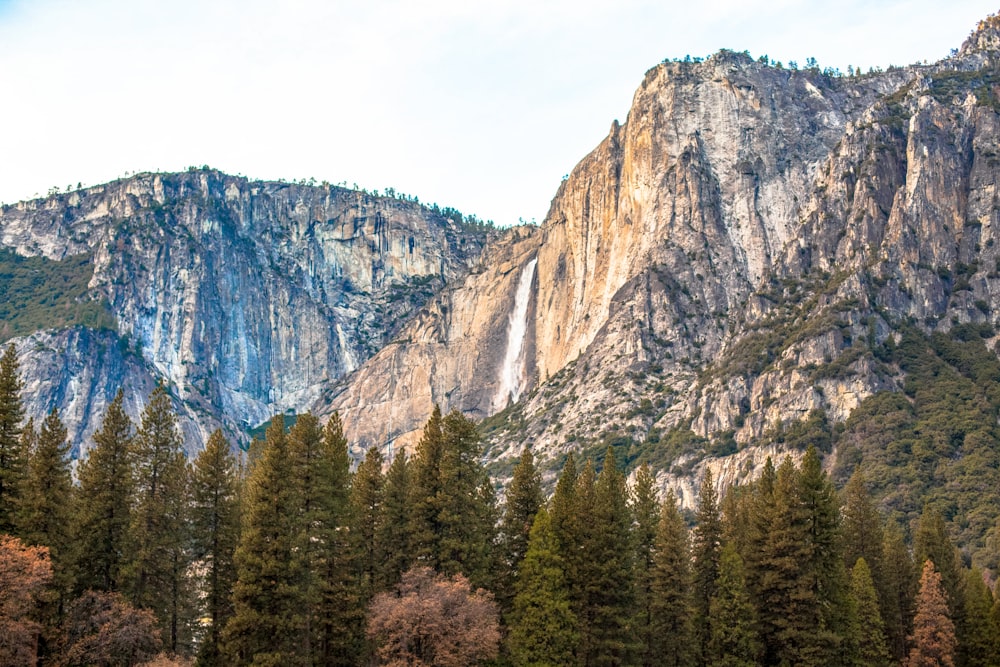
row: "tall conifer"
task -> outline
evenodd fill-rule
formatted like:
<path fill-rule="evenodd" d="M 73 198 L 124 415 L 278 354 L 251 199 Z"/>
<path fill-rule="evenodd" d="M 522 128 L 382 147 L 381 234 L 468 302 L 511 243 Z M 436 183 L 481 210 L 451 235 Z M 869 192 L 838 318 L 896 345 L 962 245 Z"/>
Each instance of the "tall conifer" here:
<path fill-rule="evenodd" d="M 866 559 L 860 556 L 851 571 L 851 581 L 847 604 L 848 611 L 845 638 L 846 650 L 842 652 L 847 658 L 844 663 L 860 667 L 886 667 L 891 663 L 884 632 L 884 626 L 879 607 L 877 594 Z"/>
<path fill-rule="evenodd" d="M 399 582 L 402 573 L 408 569 L 413 560 L 413 509 L 412 466 L 405 450 L 400 450 L 395 453 L 386 475 L 384 497 L 384 511 L 381 525 L 376 531 L 376 541 L 384 551 L 385 558 L 379 565 L 379 590 L 385 590 Z"/>
<path fill-rule="evenodd" d="M 194 461 L 192 475 L 192 500 L 191 517 L 194 552 L 193 557 L 204 565 L 203 606 L 205 616 L 211 620 L 199 650 L 198 665 L 212 666 L 225 664 L 222 653 L 222 632 L 233 612 L 230 594 L 236 578 L 234 556 L 239 537 L 239 524 L 238 463 L 227 440 L 220 430 L 216 430 L 210 437 L 205 447 Z"/>
<path fill-rule="evenodd" d="M 956 646 L 955 627 L 950 618 L 947 600 L 943 589 L 941 576 L 936 570 L 932 560 L 927 559 L 924 564 L 920 582 L 920 589 L 917 596 L 913 632 L 909 639 L 910 649 L 905 665 L 909 667 L 954 667 Z"/>
<path fill-rule="evenodd" d="M 746 588 L 743 563 L 734 544 L 725 544 L 720 554 L 719 576 L 716 583 L 716 591 L 711 601 L 708 618 L 710 635 L 705 660 L 707 664 L 720 667 L 753 667 L 759 663 L 761 648 L 756 631 L 756 613 Z"/>
<path fill-rule="evenodd" d="M 15 346 L 11 342 L 0 359 L 0 533 L 14 533 L 16 524 L 17 500 L 26 463 L 26 456 L 21 447 L 21 427 L 24 415 L 23 406 L 20 392 L 22 385 L 19 375 L 19 367 Z"/>
<path fill-rule="evenodd" d="M 370 447 L 356 471 L 351 485 L 350 508 L 351 527 L 350 532 L 357 554 L 356 565 L 359 590 L 364 606 L 368 603 L 374 595 L 387 587 L 382 571 L 387 555 L 381 540 L 381 532 L 385 517 L 385 480 L 382 470 L 383 458 L 379 447 Z"/>
<path fill-rule="evenodd" d="M 286 665 L 297 666 L 309 664 L 303 641 L 308 600 L 306 588 L 306 563 L 301 545 L 301 532 L 295 517 L 302 506 L 299 487 L 294 478 L 296 464 L 291 455 L 282 415 L 276 415 L 267 431 L 265 445 L 259 459 L 252 468 L 244 490 L 243 526 L 235 557 L 237 580 L 233 590 L 234 613 L 223 632 L 228 665 Z"/>
<path fill-rule="evenodd" d="M 719 563 L 722 535 L 722 528 L 714 479 L 710 469 L 706 468 L 702 481 L 692 542 L 694 622 L 698 653 L 701 657 L 705 655 L 709 638 L 709 608 L 710 602 L 715 593 L 716 580 L 719 573 Z"/>
<path fill-rule="evenodd" d="M 563 561 L 556 544 L 548 512 L 542 507 L 538 512 L 531 531 L 526 554 L 522 562 L 521 575 L 517 581 L 510 619 L 509 650 L 515 665 L 571 665 L 579 639 L 576 618 L 571 609 L 567 585 L 562 567 Z"/>
<path fill-rule="evenodd" d="M 170 399 L 164 387 L 159 384 L 152 393 L 143 413 L 141 426 L 133 442 L 135 453 L 136 502 L 132 516 L 130 535 L 132 557 L 129 566 L 131 599 L 136 606 L 150 609 L 156 614 L 162 633 L 164 647 L 171 652 L 180 651 L 187 640 L 191 595 L 186 574 L 190 560 L 188 508 L 189 472 Z"/>
<path fill-rule="evenodd" d="M 134 492 L 132 438 L 133 426 L 123 408 L 123 392 L 119 390 L 105 412 L 100 430 L 93 437 L 93 445 L 76 470 L 79 482 L 76 520 L 78 543 L 75 551 L 77 588 L 78 594 L 88 589 L 116 592 L 121 591 L 123 586 L 122 570 L 128 551 L 128 533 L 131 520 L 131 506 Z"/>
<path fill-rule="evenodd" d="M 657 531 L 652 579 L 652 614 L 650 654 L 643 660 L 643 665 L 662 665 L 666 667 L 687 667 L 697 663 L 692 618 L 690 557 L 687 528 L 680 514 L 673 494 L 669 493 L 663 502 Z"/>
<path fill-rule="evenodd" d="M 543 503 L 540 474 L 534 464 L 533 454 L 529 448 L 524 447 L 519 462 L 515 467 L 512 480 L 507 489 L 505 506 L 500 529 L 502 554 L 500 559 L 502 571 L 498 584 L 497 599 L 503 613 L 509 611 L 521 562 L 525 557 L 531 529 L 536 516 Z"/>
<path fill-rule="evenodd" d="M 632 512 L 634 523 L 633 529 L 635 596 L 635 616 L 633 622 L 635 628 L 640 660 L 643 665 L 652 665 L 652 652 L 655 639 L 653 635 L 653 596 L 652 587 L 656 548 L 656 536 L 660 513 L 660 506 L 655 487 L 655 478 L 647 465 L 643 464 L 636 473 L 635 481 L 632 491 Z"/>

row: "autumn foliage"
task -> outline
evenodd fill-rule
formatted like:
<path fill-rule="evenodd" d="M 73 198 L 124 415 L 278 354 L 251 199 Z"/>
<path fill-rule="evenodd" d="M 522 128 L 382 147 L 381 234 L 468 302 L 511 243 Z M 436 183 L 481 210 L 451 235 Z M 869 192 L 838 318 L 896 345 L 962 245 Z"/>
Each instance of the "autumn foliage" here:
<path fill-rule="evenodd" d="M 497 656 L 500 638 L 497 609 L 491 594 L 483 590 L 471 591 L 468 581 L 462 574 L 447 578 L 426 567 L 419 567 L 407 571 L 394 591 L 376 595 L 371 604 L 368 625 L 368 636 L 378 643 L 377 653 L 381 664 L 391 667 L 416 666 L 464 667 Z"/>
<path fill-rule="evenodd" d="M 155 616 L 152 611 L 136 609 L 119 593 L 88 591 L 70 605 L 64 626 L 65 630 L 63 658 L 63 665 L 134 665 L 150 660 L 159 652 L 161 644 Z"/>
<path fill-rule="evenodd" d="M 929 559 L 924 564 L 920 584 L 920 588 L 916 601 L 916 613 L 913 626 L 913 633 L 910 638 L 911 648 L 906 664 L 907 667 L 954 667 L 954 658 L 957 645 L 954 625 L 948 614 L 948 606 L 941 583 L 942 577 L 935 569 L 934 563 Z"/>
<path fill-rule="evenodd" d="M 0 535 L 0 665 L 27 665 L 34 664 L 37 652 L 37 642 L 42 626 L 34 618 L 39 599 L 53 576 L 47 547 L 28 547 L 18 539 L 7 535 Z"/>

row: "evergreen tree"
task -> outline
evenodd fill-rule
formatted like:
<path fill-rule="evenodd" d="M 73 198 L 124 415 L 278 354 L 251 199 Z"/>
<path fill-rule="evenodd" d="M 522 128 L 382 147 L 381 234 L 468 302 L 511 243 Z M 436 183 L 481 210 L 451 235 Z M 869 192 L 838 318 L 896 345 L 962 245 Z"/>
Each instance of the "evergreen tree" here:
<path fill-rule="evenodd" d="M 89 589 L 117 592 L 123 588 L 122 568 L 129 549 L 127 545 L 134 485 L 132 469 L 132 424 L 123 407 L 123 392 L 119 390 L 105 412 L 101 428 L 93 437 L 93 445 L 86 458 L 78 463 L 77 546 L 75 551 L 77 594 Z"/>
<path fill-rule="evenodd" d="M 192 557 L 204 565 L 203 607 L 205 615 L 211 622 L 199 650 L 198 664 L 208 666 L 224 664 L 222 653 L 222 632 L 233 612 L 230 594 L 236 578 L 234 555 L 239 536 L 238 464 L 228 442 L 220 430 L 216 430 L 210 437 L 205 447 L 194 461 L 191 481 L 192 493 L 191 521 L 194 551 Z"/>
<path fill-rule="evenodd" d="M 658 525 L 652 574 L 652 617 L 651 630 L 652 644 L 650 652 L 643 660 L 644 665 L 662 665 L 666 667 L 687 667 L 696 663 L 692 617 L 691 578 L 687 528 L 679 512 L 674 496 L 670 492 L 662 504 L 661 517 Z"/>
<path fill-rule="evenodd" d="M 862 472 L 859 468 L 854 473 L 843 490 L 842 496 L 841 529 L 843 540 L 844 564 L 852 568 L 859 558 L 864 558 L 878 590 L 882 579 L 882 554 L 884 538 L 883 521 L 875 507 L 867 490 Z M 880 589 L 880 602 L 883 595 Z"/>
<path fill-rule="evenodd" d="M 430 567 L 438 571 L 440 566 L 439 557 L 441 552 L 440 539 L 442 531 L 440 521 L 442 495 L 441 482 L 441 462 L 444 455 L 444 437 L 442 431 L 442 416 L 439 406 L 435 405 L 431 416 L 425 426 L 420 440 L 417 445 L 412 465 L 412 497 L 410 514 L 412 519 L 411 536 L 412 557 L 415 564 Z"/>
<path fill-rule="evenodd" d="M 363 644 L 364 628 L 363 601 L 358 587 L 356 553 L 350 530 L 350 456 L 339 413 L 334 412 L 323 429 L 322 453 L 318 488 L 323 491 L 319 499 L 326 507 L 317 514 L 315 522 L 317 543 L 324 551 L 314 562 L 318 578 L 320 596 L 317 610 L 318 626 L 318 643 L 315 662 L 326 665 L 355 665 L 359 660 Z"/>
<path fill-rule="evenodd" d="M 511 657 L 516 665 L 568 665 L 574 662 L 574 652 L 579 640 L 576 617 L 572 612 L 562 564 L 548 512 L 543 507 L 538 512 L 531 530 L 526 554 L 522 562 L 521 575 L 516 582 L 516 593 L 512 607 L 508 644 Z"/>
<path fill-rule="evenodd" d="M 135 453 L 136 502 L 132 516 L 130 535 L 132 557 L 128 567 L 131 599 L 135 606 L 152 610 L 160 623 L 164 648 L 172 653 L 180 650 L 187 639 L 187 614 L 191 611 L 186 572 L 190 560 L 187 510 L 189 487 L 189 473 L 169 396 L 162 385 L 158 385 L 152 393 L 143 413 L 141 427 L 133 442 Z"/>
<path fill-rule="evenodd" d="M 799 478 L 799 494 L 800 502 L 806 511 L 807 523 L 806 539 L 810 549 L 809 560 L 805 565 L 806 575 L 811 581 L 815 597 L 820 607 L 821 627 L 813 633 L 818 642 L 817 648 L 823 662 L 836 653 L 844 623 L 843 614 L 848 585 L 840 532 L 839 498 L 832 483 L 823 471 L 817 449 L 811 445 L 802 460 Z"/>
<path fill-rule="evenodd" d="M 382 571 L 387 556 L 380 541 L 385 511 L 385 479 L 382 472 L 383 458 L 378 447 L 370 447 L 355 473 L 351 487 L 350 506 L 351 534 L 356 552 L 357 580 L 363 605 L 366 606 L 373 596 L 388 587 Z"/>
<path fill-rule="evenodd" d="M 907 655 L 907 638 L 912 620 L 914 599 L 918 582 L 913 562 L 902 532 L 897 525 L 893 524 L 886 528 L 883 549 L 883 567 L 885 594 L 883 612 L 887 644 L 891 655 L 896 662 L 902 661 Z"/>
<path fill-rule="evenodd" d="M 15 533 L 16 521 L 17 500 L 26 463 L 26 457 L 21 446 L 21 425 L 24 415 L 20 392 L 22 385 L 19 376 L 19 367 L 15 346 L 11 342 L 0 360 L 0 533 Z"/>
<path fill-rule="evenodd" d="M 563 566 L 567 582 L 572 586 L 577 579 L 572 555 L 576 550 L 577 534 L 579 529 L 580 517 L 576 494 L 578 475 L 573 454 L 570 452 L 561 472 L 553 495 L 549 502 L 552 528 L 557 547 L 564 560 Z"/>
<path fill-rule="evenodd" d="M 618 665 L 629 664 L 636 645 L 631 623 L 634 612 L 633 561 L 629 547 L 632 518 L 629 508 L 628 492 L 624 476 L 615 466 L 613 451 L 609 446 L 604 459 L 604 464 L 593 488 L 592 501 L 586 500 L 589 494 L 585 486 L 580 493 L 582 513 L 588 527 L 582 534 L 582 553 L 586 555 L 585 567 L 579 568 L 583 608 L 581 634 L 581 656 L 585 664 L 602 665 Z M 590 475 L 586 473 L 580 478 L 585 481 Z"/>
<path fill-rule="evenodd" d="M 756 596 L 761 638 L 765 649 L 765 664 L 823 665 L 831 659 L 830 639 L 818 593 L 814 563 L 814 544 L 809 535 L 814 525 L 811 510 L 803 500 L 803 489 L 798 471 L 787 457 L 778 470 L 773 489 L 773 506 L 766 516 L 768 520 L 760 551 L 754 564 L 756 579 Z"/>
<path fill-rule="evenodd" d="M 252 468 L 244 490 L 241 537 L 235 555 L 237 578 L 232 595 L 234 612 L 223 632 L 228 664 L 237 665 L 308 665 L 303 643 L 308 598 L 306 592 L 306 563 L 301 547 L 301 534 L 296 517 L 302 506 L 299 486 L 294 479 L 296 464 L 291 455 L 282 415 L 276 415 L 266 433 L 266 443 L 258 461 Z"/>
<path fill-rule="evenodd" d="M 922 512 L 914 539 L 914 560 L 920 564 L 929 559 L 935 564 L 936 571 L 940 574 L 943 588 L 949 607 L 949 617 L 958 625 L 957 620 L 964 608 L 964 602 L 961 594 L 962 582 L 960 557 L 949 536 L 943 516 L 935 508 L 928 506 Z"/>
<path fill-rule="evenodd" d="M 652 630 L 653 618 L 653 594 L 652 587 L 656 548 L 656 536 L 660 513 L 660 506 L 655 487 L 655 478 L 648 465 L 643 464 L 636 473 L 635 483 L 632 490 L 632 503 L 631 510 L 634 522 L 633 530 L 635 593 L 635 616 L 633 622 L 635 629 L 639 655 L 644 665 L 651 665 L 654 638 Z"/>
<path fill-rule="evenodd" d="M 379 564 L 379 590 L 385 590 L 398 583 L 403 572 L 407 570 L 413 558 L 413 504 L 411 500 L 413 496 L 411 465 L 404 449 L 396 452 L 386 475 L 384 498 L 384 508 L 382 524 L 376 531 L 376 543 L 380 545 L 386 557 Z"/>
<path fill-rule="evenodd" d="M 73 490 L 66 430 L 59 418 L 57 409 L 53 409 L 43 422 L 34 446 L 29 452 L 26 474 L 22 479 L 17 516 L 20 534 L 26 544 L 48 547 L 53 571 L 51 596 L 46 601 L 43 613 L 48 631 L 43 634 L 42 654 L 47 654 L 53 649 L 57 633 L 72 586 L 71 553 L 73 546 L 72 524 Z"/>
<path fill-rule="evenodd" d="M 909 639 L 911 647 L 906 662 L 906 667 L 953 667 L 956 648 L 955 629 L 949 615 L 948 605 L 942 585 L 941 575 L 936 571 L 933 561 L 929 559 L 924 562 L 916 604 L 913 632 Z"/>
<path fill-rule="evenodd" d="M 734 544 L 728 543 L 720 552 L 719 576 L 716 582 L 716 591 L 711 601 L 708 615 L 710 632 L 705 663 L 719 667 L 752 667 L 758 664 L 761 648 L 755 628 L 756 618 L 754 607 L 747 593 L 743 562 Z"/>
<path fill-rule="evenodd" d="M 847 664 L 859 667 L 887 667 L 890 663 L 890 657 L 884 634 L 884 628 L 878 602 L 878 598 L 868 565 L 864 557 L 859 557 L 851 571 L 851 581 L 847 604 L 849 610 L 845 642 L 847 646 L 845 653 L 848 657 Z"/>
<path fill-rule="evenodd" d="M 997 637 L 990 618 L 993 604 L 992 594 L 984 582 L 983 573 L 978 567 L 966 571 L 963 584 L 963 597 L 965 606 L 963 616 L 964 621 L 963 634 L 957 636 L 958 646 L 957 664 L 963 667 L 986 667 L 996 664 L 994 651 Z"/>
<path fill-rule="evenodd" d="M 474 587 L 492 588 L 492 575 L 495 569 L 494 564 L 497 520 L 494 494 L 487 475 L 480 461 L 481 453 L 480 438 L 476 424 L 454 409 L 441 421 L 444 446 L 440 467 L 438 525 L 440 529 L 438 563 L 441 572 L 448 575 L 463 573 Z"/>
<path fill-rule="evenodd" d="M 719 563 L 722 535 L 722 527 L 718 504 L 718 498 L 711 470 L 707 468 L 702 481 L 692 542 L 693 570 L 693 589 L 694 621 L 698 655 L 705 656 L 709 637 L 709 610 L 710 602 L 715 593 L 715 583 L 719 573 Z"/>
<path fill-rule="evenodd" d="M 533 521 L 543 503 L 540 472 L 535 468 L 531 449 L 524 447 L 519 463 L 514 469 L 512 481 L 507 489 L 505 507 L 500 528 L 501 540 L 501 575 L 498 579 L 498 588 L 497 601 L 503 613 L 510 610 L 521 562 L 525 557 Z"/>

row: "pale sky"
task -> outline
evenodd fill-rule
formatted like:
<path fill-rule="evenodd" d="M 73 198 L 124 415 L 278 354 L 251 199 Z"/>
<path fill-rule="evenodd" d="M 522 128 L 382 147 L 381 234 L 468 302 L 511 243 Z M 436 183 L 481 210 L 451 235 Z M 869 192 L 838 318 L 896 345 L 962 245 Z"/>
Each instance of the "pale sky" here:
<path fill-rule="evenodd" d="M 561 178 L 606 135 L 613 119 L 624 120 L 634 91 L 647 70 L 666 58 L 706 56 L 724 47 L 786 62 L 816 57 L 821 67 L 880 66 L 938 60 L 960 45 L 981 18 L 1000 9 L 1000 0 L 843 1 L 836 3 L 790 0 L 613 1 L 565 0 L 280 0 L 0 0 L 0 201 L 10 203 L 68 185 L 101 183 L 135 171 L 175 171 L 202 164 L 260 179 L 318 179 L 381 190 L 388 187 L 505 224 L 544 217 Z"/>

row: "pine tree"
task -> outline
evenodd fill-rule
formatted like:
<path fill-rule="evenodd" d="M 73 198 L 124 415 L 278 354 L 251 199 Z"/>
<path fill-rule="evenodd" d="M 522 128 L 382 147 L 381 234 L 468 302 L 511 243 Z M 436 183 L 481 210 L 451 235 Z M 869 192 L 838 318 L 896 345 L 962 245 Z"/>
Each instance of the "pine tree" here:
<path fill-rule="evenodd" d="M 122 572 L 123 562 L 128 549 L 127 543 L 134 486 L 132 468 L 132 424 L 123 408 L 123 392 L 119 390 L 105 412 L 101 428 L 93 437 L 94 444 L 87 457 L 78 463 L 77 474 L 79 480 L 76 528 L 78 542 L 75 557 L 76 590 L 78 594 L 88 589 L 115 592 L 121 591 L 123 585 Z"/>
<path fill-rule="evenodd" d="M 692 543 L 693 571 L 693 596 L 695 632 L 698 654 L 704 657 L 709 639 L 709 607 L 711 599 L 715 593 L 715 583 L 718 576 L 722 534 L 722 527 L 718 504 L 718 498 L 711 470 L 707 467 L 702 482 Z"/>
<path fill-rule="evenodd" d="M 296 464 L 291 455 L 282 415 L 276 415 L 266 433 L 266 443 L 245 484 L 241 536 L 235 555 L 237 578 L 232 595 L 234 611 L 224 631 L 227 662 L 234 665 L 305 665 L 309 662 L 304 651 L 303 638 L 306 630 L 305 615 L 308 601 L 305 584 L 307 564 L 303 556 L 299 526 L 296 516 L 302 506 L 299 486 L 294 478 Z"/>
<path fill-rule="evenodd" d="M 716 667 L 752 667 L 758 664 L 761 648 L 756 631 L 756 613 L 746 589 L 743 562 L 733 543 L 725 545 L 720 553 L 719 576 L 716 582 L 716 591 L 710 603 L 709 614 L 709 639 L 705 662 Z"/>
<path fill-rule="evenodd" d="M 843 538 L 844 564 L 852 568 L 859 558 L 864 558 L 869 568 L 877 589 L 882 577 L 882 554 L 884 538 L 883 523 L 865 486 L 865 480 L 860 468 L 853 473 L 842 493 L 841 530 Z"/>
<path fill-rule="evenodd" d="M 444 455 L 444 437 L 442 431 L 442 416 L 439 406 L 435 405 L 431 416 L 425 426 L 412 462 L 412 505 L 411 512 L 412 522 L 411 535 L 412 557 L 415 564 L 431 567 L 436 570 L 440 567 L 439 559 L 441 551 L 440 541 L 441 533 L 440 518 L 442 494 L 441 483 L 441 462 Z"/>
<path fill-rule="evenodd" d="M 319 485 L 321 506 L 325 505 L 314 520 L 316 540 L 323 552 L 313 561 L 318 580 L 320 597 L 317 609 L 318 630 L 315 662 L 327 665 L 353 665 L 358 663 L 363 643 L 363 601 L 358 587 L 356 553 L 350 530 L 350 457 L 339 414 L 335 412 L 328 420 L 323 430 Z"/>
<path fill-rule="evenodd" d="M 14 533 L 16 525 L 17 500 L 27 458 L 21 448 L 21 425 L 24 415 L 20 391 L 22 387 L 15 345 L 11 342 L 0 360 L 0 533 Z"/>
<path fill-rule="evenodd" d="M 57 630 L 62 620 L 65 606 L 70 597 L 72 582 L 71 554 L 73 547 L 72 521 L 73 491 L 66 430 L 59 418 L 57 409 L 53 409 L 43 422 L 32 449 L 28 451 L 27 468 L 21 482 L 18 503 L 17 521 L 19 532 L 26 544 L 48 547 L 53 572 L 51 594 L 47 597 L 42 613 L 47 631 L 43 633 L 42 654 L 50 654 L 57 640 Z M 24 430 L 24 436 L 35 431 L 29 421 L 29 430 Z"/>
<path fill-rule="evenodd" d="M 958 625 L 957 620 L 964 608 L 964 602 L 961 594 L 962 582 L 960 557 L 949 536 L 943 516 L 935 508 L 928 506 L 922 512 L 914 539 L 914 557 L 916 562 L 921 563 L 929 559 L 935 564 L 936 571 L 940 574 L 943 588 L 949 607 L 949 617 Z"/>
<path fill-rule="evenodd" d="M 848 612 L 847 626 L 845 634 L 846 653 L 848 660 L 844 663 L 860 667 L 887 667 L 890 663 L 889 651 L 885 640 L 884 627 L 879 607 L 877 593 L 871 576 L 871 572 L 864 557 L 859 557 L 852 569 L 850 589 L 847 601 Z"/>
<path fill-rule="evenodd" d="M 189 472 L 170 399 L 164 387 L 159 384 L 152 393 L 143 413 L 141 427 L 133 441 L 136 485 L 136 500 L 130 530 L 130 541 L 133 552 L 128 568 L 130 584 L 130 598 L 135 606 L 152 610 L 157 617 L 162 632 L 164 648 L 172 653 L 180 650 L 187 639 L 187 623 L 190 610 L 190 597 L 185 574 L 190 560 L 188 524 L 186 513 L 189 489 Z"/>
<path fill-rule="evenodd" d="M 522 562 L 521 575 L 516 582 L 516 593 L 512 606 L 508 644 L 511 657 L 516 665 L 568 665 L 573 663 L 574 652 L 579 640 L 576 617 L 572 612 L 562 564 L 548 512 L 542 507 L 538 512 L 531 530 L 526 554 Z"/>
<path fill-rule="evenodd" d="M 637 471 L 632 493 L 632 501 L 631 510 L 634 521 L 633 529 L 635 593 L 635 616 L 632 623 L 635 628 L 639 656 L 643 665 L 652 665 L 652 650 L 654 639 L 652 631 L 653 615 L 652 603 L 653 599 L 652 584 L 656 550 L 656 536 L 660 513 L 660 506 L 655 487 L 655 478 L 648 465 L 644 464 Z"/>
<path fill-rule="evenodd" d="M 913 606 L 918 582 L 913 562 L 902 531 L 894 523 L 886 527 L 882 554 L 885 592 L 883 611 L 887 644 L 891 655 L 896 662 L 902 661 L 907 655 L 907 638 L 913 615 Z"/>
<path fill-rule="evenodd" d="M 787 457 L 778 470 L 773 489 L 773 506 L 766 516 L 768 523 L 764 528 L 763 539 L 754 563 L 756 582 L 755 598 L 757 602 L 761 636 L 765 649 L 765 662 L 771 664 L 818 665 L 829 661 L 831 652 L 829 632 L 823 614 L 814 564 L 815 552 L 810 533 L 814 526 L 813 511 L 804 500 L 800 473 Z"/>
<path fill-rule="evenodd" d="M 906 667 L 953 667 L 956 648 L 955 629 L 949 615 L 948 605 L 943 588 L 941 576 L 936 570 L 932 560 L 927 559 L 924 564 L 920 582 L 920 589 L 917 596 L 913 632 L 909 639 L 911 647 L 906 663 Z"/>
<path fill-rule="evenodd" d="M 208 666 L 224 664 L 222 653 L 222 631 L 233 612 L 230 595 L 236 576 L 234 556 L 239 537 L 238 463 L 227 440 L 219 429 L 210 436 L 205 448 L 194 461 L 191 486 L 192 492 L 191 520 L 194 552 L 192 556 L 206 567 L 203 595 L 204 614 L 211 621 L 199 651 L 198 664 Z"/>
<path fill-rule="evenodd" d="M 643 660 L 643 665 L 662 665 L 666 667 L 685 667 L 696 664 L 693 626 L 692 622 L 691 577 L 687 528 L 679 512 L 674 495 L 669 493 L 663 503 L 657 531 L 652 579 L 652 612 L 651 635 L 653 640 L 650 653 Z"/>
<path fill-rule="evenodd" d="M 507 489 L 505 508 L 500 528 L 501 540 L 501 565 L 502 575 L 498 581 L 497 601 L 503 614 L 510 610 L 521 562 L 525 557 L 533 521 L 543 503 L 540 472 L 535 468 L 531 450 L 527 447 L 523 449 L 519 463 L 514 469 L 512 481 Z"/>
<path fill-rule="evenodd" d="M 376 542 L 380 545 L 385 557 L 380 566 L 378 577 L 380 582 L 379 590 L 386 590 L 398 583 L 403 572 L 408 569 L 413 559 L 413 508 L 412 467 L 404 449 L 396 452 L 386 475 L 384 498 L 384 508 L 382 524 L 376 531 Z"/>
<path fill-rule="evenodd" d="M 383 458 L 379 447 L 370 447 L 355 473 L 351 487 L 350 506 L 351 527 L 350 532 L 357 555 L 357 579 L 363 606 L 367 604 L 375 594 L 387 588 L 387 582 L 384 581 L 382 567 L 387 556 L 380 541 L 385 511 L 385 479 L 382 472 Z"/>
<path fill-rule="evenodd" d="M 818 452 L 814 446 L 810 446 L 802 460 L 799 478 L 799 499 L 807 514 L 807 531 L 806 536 L 810 549 L 810 558 L 806 565 L 806 576 L 810 578 L 814 593 L 820 609 L 821 626 L 813 634 L 817 642 L 817 651 L 822 661 L 836 654 L 844 622 L 843 613 L 848 586 L 846 570 L 844 563 L 840 531 L 839 498 L 832 483 L 823 471 Z"/>
<path fill-rule="evenodd" d="M 438 562 L 441 573 L 449 575 L 463 573 L 474 587 L 492 588 L 492 575 L 495 569 L 494 564 L 497 520 L 494 493 L 480 461 L 482 447 L 476 424 L 454 409 L 441 421 L 444 446 L 440 467 L 438 527 L 440 531 Z"/>
<path fill-rule="evenodd" d="M 963 634 L 957 636 L 958 646 L 957 664 L 963 667 L 986 667 L 995 664 L 994 648 L 996 641 L 996 635 L 990 618 L 993 604 L 993 597 L 983 578 L 983 572 L 978 567 L 966 571 L 963 584 L 964 611 L 963 616 L 964 621 Z"/>

